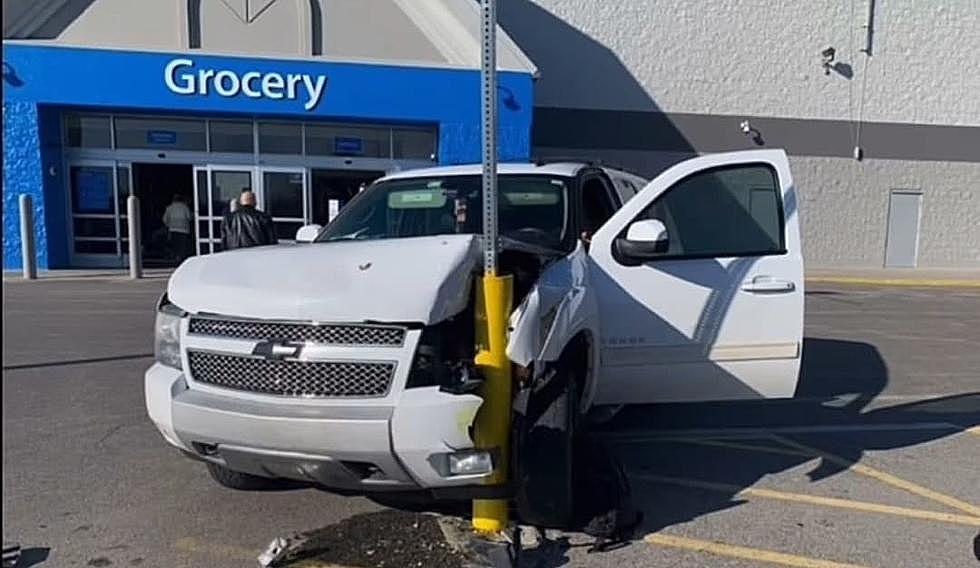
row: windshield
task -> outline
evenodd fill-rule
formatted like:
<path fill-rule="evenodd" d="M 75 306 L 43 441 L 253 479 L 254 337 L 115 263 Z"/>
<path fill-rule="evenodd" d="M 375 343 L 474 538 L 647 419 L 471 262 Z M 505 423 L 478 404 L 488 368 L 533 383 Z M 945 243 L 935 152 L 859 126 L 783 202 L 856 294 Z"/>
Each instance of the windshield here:
<path fill-rule="evenodd" d="M 482 234 L 482 199 L 481 176 L 473 175 L 403 179 L 379 182 L 352 201 L 343 211 L 318 237 L 317 242 L 384 239 L 453 234 Z M 566 241 L 568 226 L 568 179 L 547 176 L 499 175 L 498 179 L 499 231 L 502 236 L 544 247 L 560 249 Z"/>

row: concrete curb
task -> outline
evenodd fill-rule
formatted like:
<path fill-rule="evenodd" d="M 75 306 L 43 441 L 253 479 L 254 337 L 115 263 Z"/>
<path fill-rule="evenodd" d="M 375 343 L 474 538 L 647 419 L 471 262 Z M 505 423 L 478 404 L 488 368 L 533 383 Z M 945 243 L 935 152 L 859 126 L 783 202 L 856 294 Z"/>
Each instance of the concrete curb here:
<path fill-rule="evenodd" d="M 886 287 L 931 288 L 959 288 L 980 289 L 980 279 L 954 279 L 932 278 L 877 278 L 834 276 L 813 276 L 804 278 L 808 284 L 833 284 Z"/>

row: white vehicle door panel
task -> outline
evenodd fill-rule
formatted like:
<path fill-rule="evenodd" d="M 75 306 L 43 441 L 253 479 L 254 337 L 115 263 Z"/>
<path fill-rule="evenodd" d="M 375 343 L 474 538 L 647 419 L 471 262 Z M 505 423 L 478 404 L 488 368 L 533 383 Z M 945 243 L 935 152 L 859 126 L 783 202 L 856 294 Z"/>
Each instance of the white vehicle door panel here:
<path fill-rule="evenodd" d="M 792 397 L 796 389 L 802 340 L 803 306 L 803 271 L 796 195 L 786 156 L 781 150 L 760 150 L 703 156 L 678 164 L 648 184 L 594 235 L 589 253 L 592 261 L 590 278 L 599 306 L 602 378 L 595 393 L 595 404 L 610 404 Z M 615 242 L 633 221 L 645 214 L 657 215 L 667 228 L 672 242 L 663 258 L 630 265 L 614 253 Z M 719 243 L 717 253 L 689 254 L 691 241 L 709 241 L 714 237 Z M 762 241 L 774 243 L 765 250 L 734 250 Z M 782 243 L 775 224 L 779 217 L 777 191 L 782 200 Z M 688 190 L 686 208 L 681 194 L 670 195 L 670 189 Z M 735 235 L 722 241 L 722 234 Z"/>

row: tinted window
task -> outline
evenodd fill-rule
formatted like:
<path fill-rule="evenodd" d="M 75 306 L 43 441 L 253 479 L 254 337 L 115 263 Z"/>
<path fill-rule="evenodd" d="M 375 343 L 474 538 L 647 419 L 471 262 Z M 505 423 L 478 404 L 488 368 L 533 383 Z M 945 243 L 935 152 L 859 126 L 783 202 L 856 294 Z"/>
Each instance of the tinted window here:
<path fill-rule="evenodd" d="M 647 209 L 641 217 L 658 219 L 666 224 L 670 240 L 669 249 L 665 256 L 744 256 L 780 253 L 784 250 L 782 215 L 777 178 L 773 170 L 766 165 L 745 165 L 710 170 L 694 174 L 673 185 Z"/>
<path fill-rule="evenodd" d="M 173 119 L 153 117 L 147 118 L 117 118 L 115 119 L 116 141 L 117 148 L 154 149 L 163 149 L 193 151 L 206 151 L 206 139 L 205 124 L 204 120 Z"/>
<path fill-rule="evenodd" d="M 307 155 L 366 157 L 383 158 L 390 158 L 390 130 L 385 128 L 352 127 L 333 125 L 306 125 L 306 151 Z"/>
<path fill-rule="evenodd" d="M 71 115 L 66 118 L 66 126 L 68 145 L 72 147 L 101 148 L 111 148 L 110 118 L 105 116 L 83 116 Z"/>
<path fill-rule="evenodd" d="M 254 144 L 252 122 L 216 121 L 210 121 L 210 151 L 215 152 L 228 152 L 253 153 Z"/>
<path fill-rule="evenodd" d="M 259 145 L 261 153 L 278 154 L 301 154 L 303 145 L 302 132 L 302 126 L 297 123 L 259 123 Z"/>
<path fill-rule="evenodd" d="M 607 186 L 600 178 L 594 177 L 584 182 L 582 190 L 582 225 L 581 230 L 593 234 L 613 215 L 616 209 L 611 199 Z"/>

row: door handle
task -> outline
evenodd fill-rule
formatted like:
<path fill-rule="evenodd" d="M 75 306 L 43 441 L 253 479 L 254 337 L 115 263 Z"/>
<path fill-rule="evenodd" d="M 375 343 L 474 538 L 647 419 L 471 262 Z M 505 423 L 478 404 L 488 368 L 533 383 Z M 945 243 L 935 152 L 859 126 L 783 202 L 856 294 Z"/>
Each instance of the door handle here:
<path fill-rule="evenodd" d="M 771 293 L 791 292 L 796 289 L 793 281 L 768 276 L 757 276 L 742 283 L 741 289 L 748 292 Z"/>

